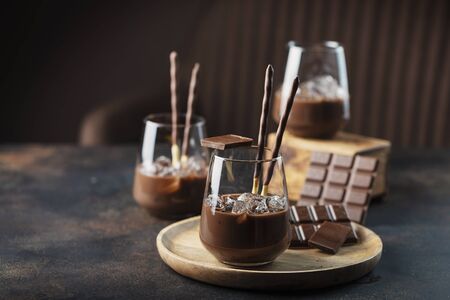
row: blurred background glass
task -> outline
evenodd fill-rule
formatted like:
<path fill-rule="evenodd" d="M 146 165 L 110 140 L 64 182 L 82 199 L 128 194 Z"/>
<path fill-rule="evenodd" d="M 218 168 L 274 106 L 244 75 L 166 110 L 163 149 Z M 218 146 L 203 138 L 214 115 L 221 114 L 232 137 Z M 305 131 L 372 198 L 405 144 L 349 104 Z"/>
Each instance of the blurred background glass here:
<path fill-rule="evenodd" d="M 283 82 L 280 89 L 275 92 L 274 108 L 273 112 L 274 118 L 277 122 L 281 117 L 280 112 L 284 111 L 291 89 L 292 81 L 298 76 L 300 81 L 300 85 L 295 99 L 287 126 L 287 130 L 296 135 L 308 138 L 331 138 L 341 129 L 350 118 L 350 107 L 348 87 L 348 82 L 344 49 L 338 42 L 328 41 L 311 45 L 303 46 L 293 41 L 287 44 L 288 52 Z"/>

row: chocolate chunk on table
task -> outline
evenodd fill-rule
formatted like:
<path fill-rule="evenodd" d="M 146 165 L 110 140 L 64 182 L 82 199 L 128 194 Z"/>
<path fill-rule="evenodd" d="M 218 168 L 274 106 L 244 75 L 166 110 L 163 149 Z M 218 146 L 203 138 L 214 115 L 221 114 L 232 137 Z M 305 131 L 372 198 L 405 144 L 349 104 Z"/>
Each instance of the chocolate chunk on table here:
<path fill-rule="evenodd" d="M 360 223 L 364 223 L 370 201 L 370 196 L 377 172 L 378 163 L 378 159 L 371 157 L 358 155 L 354 156 L 348 156 L 322 152 L 312 152 L 304 186 L 303 187 L 298 205 L 313 205 L 318 204 L 322 205 L 326 204 L 341 205 L 347 209 L 347 213 L 351 220 Z"/>
<path fill-rule="evenodd" d="M 201 145 L 204 147 L 220 150 L 222 150 L 239 147 L 246 146 L 250 146 L 254 140 L 251 138 L 245 137 L 237 135 L 231 134 L 226 135 L 218 136 L 205 138 L 201 140 Z"/>

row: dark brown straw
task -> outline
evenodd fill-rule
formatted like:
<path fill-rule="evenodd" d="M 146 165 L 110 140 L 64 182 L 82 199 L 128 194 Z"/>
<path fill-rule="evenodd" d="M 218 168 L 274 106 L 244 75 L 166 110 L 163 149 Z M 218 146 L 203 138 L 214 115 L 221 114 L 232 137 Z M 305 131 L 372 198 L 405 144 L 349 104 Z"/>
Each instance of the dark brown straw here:
<path fill-rule="evenodd" d="M 290 113 L 295 97 L 299 84 L 299 80 L 297 76 L 293 82 L 291 92 L 288 99 L 286 106 L 277 129 L 275 145 L 273 149 L 272 158 L 264 183 L 262 194 L 266 196 L 267 192 L 268 186 L 272 178 L 275 165 L 274 159 L 279 156 L 278 155 L 281 145 L 284 133 L 286 126 Z"/>
<path fill-rule="evenodd" d="M 193 105 L 196 94 L 196 88 L 198 79 L 199 63 L 196 63 L 192 70 L 190 82 L 188 98 L 187 111 L 185 120 L 185 124 L 183 140 L 182 145 L 182 154 L 181 159 L 183 163 L 187 159 L 188 141 L 191 124 L 192 113 L 193 109 Z"/>
<path fill-rule="evenodd" d="M 273 81 L 273 75 L 274 71 L 272 65 L 269 64 L 266 69 L 265 78 L 265 86 L 260 119 L 260 123 L 258 139 L 258 151 L 256 159 L 258 161 L 263 159 L 264 147 L 265 147 L 267 132 L 267 122 L 268 118 L 271 99 L 272 95 Z M 255 167 L 253 184 L 252 193 L 258 193 L 259 185 L 259 180 L 261 172 L 262 166 L 260 163 L 257 163 Z"/>

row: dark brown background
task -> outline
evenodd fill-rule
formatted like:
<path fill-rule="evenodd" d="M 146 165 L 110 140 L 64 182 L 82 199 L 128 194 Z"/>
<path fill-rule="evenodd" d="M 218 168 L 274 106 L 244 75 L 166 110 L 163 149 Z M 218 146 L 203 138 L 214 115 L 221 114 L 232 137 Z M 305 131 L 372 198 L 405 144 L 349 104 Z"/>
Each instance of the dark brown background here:
<path fill-rule="evenodd" d="M 315 42 L 327 39 L 342 42 L 346 50 L 350 84 L 352 117 L 348 130 L 389 139 L 397 146 L 450 146 L 450 32 L 450 6 L 448 1 L 326 0 L 304 1 L 172 1 L 38 1 L 3 4 L 1 20 L 2 42 L 0 64 L 0 142 L 81 142 L 85 144 L 136 142 L 141 132 L 141 118 L 148 113 L 169 110 L 168 52 L 177 48 L 181 61 L 181 75 L 186 82 L 193 64 L 197 59 L 201 64 L 200 98 L 197 104 L 197 112 L 207 116 L 209 134 L 235 132 L 245 135 L 256 135 L 262 92 L 264 69 L 268 62 L 274 65 L 278 85 L 283 75 L 286 55 L 285 43 L 292 39 L 302 42 Z"/>

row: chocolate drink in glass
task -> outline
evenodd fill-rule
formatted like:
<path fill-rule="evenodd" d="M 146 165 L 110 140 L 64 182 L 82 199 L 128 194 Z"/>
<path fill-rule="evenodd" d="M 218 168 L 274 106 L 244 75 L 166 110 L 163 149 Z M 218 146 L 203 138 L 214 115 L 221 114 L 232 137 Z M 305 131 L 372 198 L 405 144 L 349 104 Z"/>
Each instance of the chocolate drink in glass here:
<path fill-rule="evenodd" d="M 178 114 L 177 109 L 176 70 L 176 53 L 172 52 L 170 56 L 171 68 L 171 104 L 172 112 L 167 114 L 152 114 L 144 119 L 144 133 L 136 167 L 133 188 L 133 195 L 138 204 L 145 208 L 152 215 L 166 219 L 178 219 L 200 213 L 207 172 L 207 150 L 201 147 L 200 142 L 205 136 L 205 120 L 201 117 L 192 114 L 192 110 L 198 73 L 199 65 L 195 64 L 192 73 L 188 101 L 188 109 L 186 114 Z"/>

